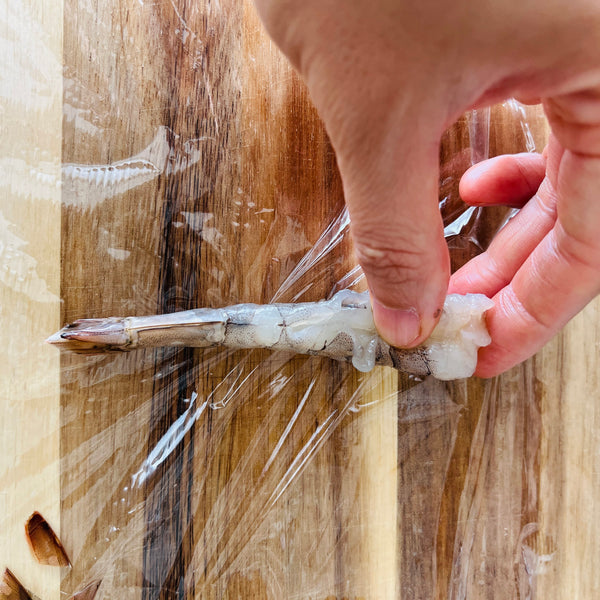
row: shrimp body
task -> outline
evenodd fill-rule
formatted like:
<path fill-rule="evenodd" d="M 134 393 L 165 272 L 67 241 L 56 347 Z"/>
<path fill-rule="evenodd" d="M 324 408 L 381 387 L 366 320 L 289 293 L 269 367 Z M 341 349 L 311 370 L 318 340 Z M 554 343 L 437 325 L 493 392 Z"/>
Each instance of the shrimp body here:
<path fill-rule="evenodd" d="M 67 326 L 50 338 L 49 342 L 76 352 L 125 351 L 145 347 L 172 346 L 207 347 L 221 345 L 233 348 L 266 348 L 351 361 L 358 370 L 367 372 L 377 365 L 394 367 L 399 370 L 421 376 L 432 374 L 439 379 L 456 379 L 472 375 L 476 366 L 478 348 L 490 344 L 490 338 L 485 325 L 484 314 L 493 304 L 487 297 L 477 294 L 462 296 L 454 294 L 447 297 L 440 321 L 431 336 L 424 344 L 412 349 L 399 349 L 390 346 L 376 333 L 368 294 L 342 290 L 327 301 L 283 304 L 239 304 L 224 308 L 203 308 L 155 316 L 79 320 Z"/>

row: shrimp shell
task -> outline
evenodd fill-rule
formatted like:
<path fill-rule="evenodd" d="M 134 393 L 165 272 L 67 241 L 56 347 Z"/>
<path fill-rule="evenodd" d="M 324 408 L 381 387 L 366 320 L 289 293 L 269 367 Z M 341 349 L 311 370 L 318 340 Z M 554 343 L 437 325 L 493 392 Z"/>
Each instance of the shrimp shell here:
<path fill-rule="evenodd" d="M 232 348 L 266 348 L 327 357 L 349 361 L 360 371 L 370 371 L 375 365 L 387 366 L 420 376 L 432 375 L 443 381 L 471 376 L 476 368 L 478 348 L 491 343 L 485 324 L 485 312 L 493 306 L 492 301 L 483 295 L 477 294 L 447 296 L 440 320 L 429 339 L 417 348 L 401 349 L 392 347 L 379 337 L 375 328 L 368 294 L 342 290 L 327 301 L 286 304 L 239 304 L 224 308 L 202 308 L 162 315 L 134 317 L 77 320 L 49 338 L 48 342 L 74 352 L 93 353 L 108 351 L 125 351 L 146 347 L 173 346 L 204 347 L 222 345 Z"/>

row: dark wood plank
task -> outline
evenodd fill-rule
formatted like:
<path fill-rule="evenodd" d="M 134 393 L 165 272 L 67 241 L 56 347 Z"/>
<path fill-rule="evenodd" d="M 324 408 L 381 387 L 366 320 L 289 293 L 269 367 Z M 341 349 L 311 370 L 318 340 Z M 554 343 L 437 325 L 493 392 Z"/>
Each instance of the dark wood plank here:
<path fill-rule="evenodd" d="M 165 48 L 145 42 L 148 32 L 160 30 L 155 13 L 142 3 L 110 2 L 97 5 L 72 1 L 65 3 L 64 56 L 63 196 L 61 284 L 62 322 L 94 314 L 148 314 L 155 313 L 159 272 L 161 231 L 155 225 L 163 205 L 159 184 L 161 174 L 168 169 L 170 145 L 162 114 L 170 99 L 165 84 Z M 62 356 L 61 467 L 62 532 L 73 561 L 73 570 L 66 574 L 62 589 L 71 593 L 92 579 L 102 579 L 101 595 L 131 589 L 138 583 L 141 566 L 138 536 L 143 532 L 140 505 L 144 499 L 140 489 L 132 485 L 132 476 L 146 456 L 155 363 L 154 352 L 94 357 Z"/>
<path fill-rule="evenodd" d="M 330 144 L 300 82 L 266 39 L 249 5 L 200 3 L 120 4 L 94 9 L 74 2 L 68 10 L 65 61 L 74 83 L 66 91 L 64 162 L 107 165 L 142 152 L 149 180 L 117 194 L 106 182 L 81 184 L 83 166 L 66 170 L 63 251 L 64 321 L 93 314 L 144 313 L 244 301 L 267 301 L 276 294 L 313 299 L 324 297 L 352 264 L 347 234 L 313 275 L 292 274 L 299 260 L 342 209 L 342 192 Z M 340 491 L 336 428 L 357 383 L 350 367 L 310 359 L 271 358 L 267 353 L 239 354 L 185 350 L 96 358 L 63 358 L 63 523 L 77 563 L 64 588 L 75 588 L 91 577 L 103 576 L 104 593 L 138 589 L 145 598 L 222 594 L 229 589 L 263 589 L 243 574 L 254 552 L 265 552 L 271 542 L 269 529 L 285 522 L 291 548 L 289 562 L 281 561 L 276 584 L 298 593 L 312 567 L 315 588 L 327 593 L 344 584 L 337 507 Z M 71 104 L 93 121 L 71 119 Z M 185 435 L 170 447 L 179 423 L 185 424 Z M 272 390 L 275 381 L 289 381 L 276 395 Z M 222 393 L 244 382 L 234 395 Z M 106 96 L 115 103 L 101 111 Z M 315 499 L 305 505 L 297 502 L 303 496 Z M 267 577 L 264 563 L 255 576 Z M 315 548 L 314 531 L 323 531 Z M 271 506 L 281 491 L 284 498 Z"/>

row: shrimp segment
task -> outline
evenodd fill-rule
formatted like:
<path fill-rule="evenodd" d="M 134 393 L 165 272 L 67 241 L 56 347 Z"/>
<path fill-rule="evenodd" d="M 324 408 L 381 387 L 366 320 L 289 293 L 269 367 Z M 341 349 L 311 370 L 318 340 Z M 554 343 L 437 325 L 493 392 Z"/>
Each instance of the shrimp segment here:
<path fill-rule="evenodd" d="M 328 301 L 288 304 L 241 304 L 219 309 L 203 308 L 155 316 L 79 320 L 67 326 L 49 338 L 48 342 L 75 352 L 125 351 L 146 347 L 173 346 L 206 347 L 222 345 L 232 348 L 267 348 L 328 357 L 352 362 L 359 371 L 367 372 L 377 365 L 394 367 L 399 370 L 421 376 L 432 374 L 439 379 L 447 380 L 467 377 L 473 374 L 476 366 L 478 348 L 490 344 L 490 338 L 485 326 L 484 313 L 494 305 L 487 297 L 477 294 L 448 296 L 438 325 L 428 340 L 417 348 L 401 349 L 391 347 L 379 337 L 374 325 L 368 294 L 342 290 Z"/>

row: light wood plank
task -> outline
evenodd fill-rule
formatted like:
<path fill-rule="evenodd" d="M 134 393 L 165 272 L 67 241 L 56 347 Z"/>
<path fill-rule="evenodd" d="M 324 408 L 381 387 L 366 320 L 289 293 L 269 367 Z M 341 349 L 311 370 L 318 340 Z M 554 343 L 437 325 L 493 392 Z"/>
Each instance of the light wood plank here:
<path fill-rule="evenodd" d="M 0 568 L 9 567 L 29 590 L 46 598 L 59 598 L 60 570 L 38 565 L 26 544 L 24 522 L 36 510 L 41 512 L 56 530 L 60 532 L 59 452 L 59 358 L 43 341 L 59 325 L 60 201 L 60 174 L 62 117 L 62 2 L 54 2 L 51 8 L 41 0 L 4 0 L 0 5 L 0 56 L 3 64 L 0 83 L 0 329 L 3 333 L 0 354 L 0 413 L 2 449 L 0 456 Z"/>
<path fill-rule="evenodd" d="M 562 598 L 584 599 L 596 597 L 600 592 L 600 577 L 596 560 L 600 547 L 600 535 L 598 514 L 600 503 L 600 437 L 598 433 L 600 388 L 598 376 L 598 337 L 600 333 L 600 303 L 596 300 L 571 322 L 564 331 L 541 353 L 538 383 L 541 391 L 542 439 L 540 458 L 540 516 L 538 528 L 523 544 L 531 572 L 537 575 L 537 595 L 541 598 L 551 595 Z"/>

